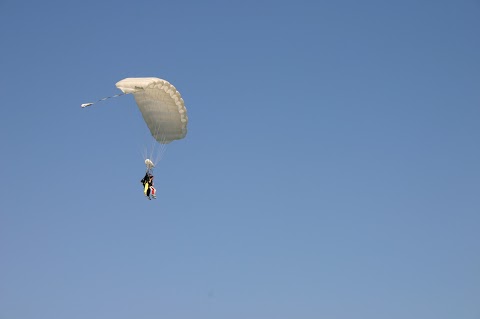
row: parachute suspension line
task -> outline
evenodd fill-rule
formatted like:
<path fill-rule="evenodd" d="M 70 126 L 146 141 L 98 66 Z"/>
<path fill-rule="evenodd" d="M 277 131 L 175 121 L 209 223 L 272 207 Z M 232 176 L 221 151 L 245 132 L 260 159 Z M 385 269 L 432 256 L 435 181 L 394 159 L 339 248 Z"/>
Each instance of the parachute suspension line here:
<path fill-rule="evenodd" d="M 146 146 L 145 146 L 142 153 L 143 160 L 146 161 L 148 158 L 148 150 Z"/>
<path fill-rule="evenodd" d="M 162 159 L 165 152 L 167 148 L 167 145 L 166 140 L 167 140 L 167 136 L 164 131 L 163 133 L 162 131 L 161 136 L 162 136 L 161 139 L 160 146 L 160 150 L 158 154 L 158 158 L 157 161 L 160 161 Z"/>
<path fill-rule="evenodd" d="M 156 154 L 155 163 L 157 163 L 163 159 L 165 153 L 167 148 L 167 144 L 165 142 L 166 138 L 164 137 L 163 137 L 161 142 L 159 148 L 158 152 Z"/>
<path fill-rule="evenodd" d="M 151 158 L 155 165 L 162 159 L 164 154 L 166 150 L 167 144 L 165 143 L 166 139 L 166 134 L 164 134 L 161 130 L 161 128 L 159 124 L 155 129 L 155 134 L 154 138 L 152 142 L 151 154 L 150 158 Z M 160 134 L 160 138 L 161 137 L 159 141 L 157 139 Z M 157 144 L 161 144 L 158 146 L 158 150 L 156 150 L 157 146 Z"/>
<path fill-rule="evenodd" d="M 151 144 L 144 147 L 143 158 L 145 161 L 150 160 L 153 164 L 155 166 L 160 162 L 164 155 L 166 151 L 167 145 L 166 140 L 167 142 L 167 135 L 163 130 L 160 124 L 157 124 L 153 133 L 152 136 Z"/>

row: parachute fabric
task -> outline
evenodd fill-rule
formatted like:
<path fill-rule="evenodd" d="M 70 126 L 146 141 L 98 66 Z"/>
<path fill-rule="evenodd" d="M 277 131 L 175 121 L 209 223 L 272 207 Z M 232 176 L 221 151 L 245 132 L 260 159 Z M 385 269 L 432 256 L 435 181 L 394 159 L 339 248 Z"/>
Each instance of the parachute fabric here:
<path fill-rule="evenodd" d="M 176 88 L 167 81 L 157 78 L 150 77 L 148 78 L 126 78 L 116 83 L 116 87 L 120 89 L 125 94 L 133 94 L 139 109 L 153 137 L 161 144 L 167 144 L 175 140 L 183 139 L 187 133 L 187 126 L 188 120 L 187 113 L 184 102 Z"/>

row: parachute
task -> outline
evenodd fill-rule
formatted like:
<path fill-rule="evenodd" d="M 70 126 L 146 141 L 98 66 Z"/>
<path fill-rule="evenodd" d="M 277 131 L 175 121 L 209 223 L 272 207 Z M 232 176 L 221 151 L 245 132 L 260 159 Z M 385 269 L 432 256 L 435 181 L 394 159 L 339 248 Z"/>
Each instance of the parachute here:
<path fill-rule="evenodd" d="M 167 144 L 173 141 L 182 139 L 186 136 L 188 119 L 187 112 L 184 102 L 180 94 L 172 84 L 165 80 L 152 77 L 146 77 L 144 78 L 126 78 L 116 83 L 116 87 L 122 91 L 123 93 L 101 99 L 93 103 L 85 103 L 80 106 L 85 108 L 98 102 L 128 94 L 133 94 L 137 105 L 150 132 L 153 137 L 161 146 L 161 152 L 163 153 Z M 155 166 L 156 162 L 150 159 L 145 155 L 145 164 L 148 170 L 152 170 Z M 152 149 L 151 159 L 154 151 Z"/>
<path fill-rule="evenodd" d="M 187 127 L 188 119 L 184 101 L 176 88 L 167 81 L 156 78 L 126 78 L 116 83 L 116 86 L 125 94 L 133 94 L 136 102 L 149 129 L 153 137 L 161 144 L 167 144 L 175 140 L 183 139 L 187 133 Z"/>

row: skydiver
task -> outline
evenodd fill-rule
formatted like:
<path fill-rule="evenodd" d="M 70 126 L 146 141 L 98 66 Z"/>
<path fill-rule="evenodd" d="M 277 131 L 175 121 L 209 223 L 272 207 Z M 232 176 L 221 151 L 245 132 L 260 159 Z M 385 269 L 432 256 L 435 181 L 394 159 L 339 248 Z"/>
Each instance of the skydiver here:
<path fill-rule="evenodd" d="M 148 170 L 145 175 L 142 179 L 141 182 L 144 187 L 144 193 L 146 197 L 150 200 L 151 200 L 150 194 L 153 198 L 156 199 L 156 191 L 153 185 L 153 179 L 154 177 Z"/>

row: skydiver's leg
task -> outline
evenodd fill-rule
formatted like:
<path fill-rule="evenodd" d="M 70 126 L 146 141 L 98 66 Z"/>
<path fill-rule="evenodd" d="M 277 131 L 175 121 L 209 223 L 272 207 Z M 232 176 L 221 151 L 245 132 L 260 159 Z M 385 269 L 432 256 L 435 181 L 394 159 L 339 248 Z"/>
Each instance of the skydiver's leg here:
<path fill-rule="evenodd" d="M 145 183 L 144 186 L 144 192 L 145 196 L 149 196 L 147 195 L 148 187 L 148 183 Z"/>
<path fill-rule="evenodd" d="M 151 193 L 154 199 L 156 199 L 156 190 L 152 185 L 151 187 Z"/>

